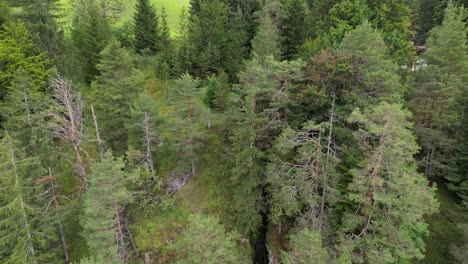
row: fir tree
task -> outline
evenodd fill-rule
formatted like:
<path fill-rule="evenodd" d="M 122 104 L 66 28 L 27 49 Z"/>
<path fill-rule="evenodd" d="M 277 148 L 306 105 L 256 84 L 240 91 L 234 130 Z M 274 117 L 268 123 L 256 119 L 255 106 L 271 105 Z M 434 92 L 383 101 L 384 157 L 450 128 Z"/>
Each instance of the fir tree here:
<path fill-rule="evenodd" d="M 114 158 L 111 152 L 107 152 L 104 157 L 103 161 L 92 164 L 89 179 L 89 189 L 84 198 L 84 212 L 80 220 L 84 230 L 82 234 L 92 253 L 103 263 L 124 263 L 124 254 L 126 243 L 123 239 L 123 230 L 121 224 L 121 211 L 125 205 L 132 201 L 132 196 L 127 190 L 125 186 L 125 182 L 127 175 L 123 170 L 125 166 L 124 162 L 122 158 Z"/>
<path fill-rule="evenodd" d="M 427 61 L 427 67 L 417 73 L 418 83 L 413 104 L 413 108 L 415 112 L 417 134 L 420 138 L 420 144 L 422 148 L 420 155 L 420 165 L 424 167 L 424 173 L 428 177 L 448 175 L 451 168 L 447 166 L 451 163 L 457 144 L 460 125 L 462 121 L 462 113 L 466 104 L 466 84 L 468 80 L 468 65 L 467 44 L 466 46 L 467 28 L 464 21 L 467 13 L 465 9 L 454 6 L 450 1 L 443 24 L 433 29 L 427 41 L 429 47 L 424 55 Z"/>
<path fill-rule="evenodd" d="M 35 45 L 32 36 L 26 28 L 24 24 L 17 22 L 9 22 L 5 24 L 0 32 L 0 99 L 4 97 L 7 92 L 7 87 L 10 87 L 16 71 L 21 67 L 24 71 L 31 79 L 34 85 L 43 91 L 46 82 L 50 75 L 53 69 L 50 69 L 50 63 L 46 58 L 45 54 L 41 52 Z"/>
<path fill-rule="evenodd" d="M 325 248 L 323 248 L 321 236 L 318 232 L 305 229 L 290 236 L 290 246 L 292 250 L 289 252 L 282 252 L 281 260 L 286 264 L 322 264 L 329 263 L 329 257 L 328 253 Z"/>
<path fill-rule="evenodd" d="M 198 158 L 198 151 L 201 145 L 201 140 L 205 137 L 203 129 L 204 108 L 203 108 L 201 100 L 201 89 L 199 88 L 200 80 L 194 79 L 188 74 L 184 74 L 181 78 L 175 81 L 173 89 L 174 95 L 173 93 L 174 98 L 177 98 L 175 108 L 176 120 L 172 128 L 176 136 L 175 139 L 175 143 L 179 157 L 179 168 L 183 174 L 190 170 L 193 177 L 196 173 L 196 165 Z"/>
<path fill-rule="evenodd" d="M 122 48 L 117 40 L 112 40 L 110 44 L 104 49 L 100 55 L 101 59 L 97 68 L 101 73 L 92 84 L 93 90 L 93 96 L 95 103 L 96 115 L 100 122 L 100 127 L 102 138 L 115 153 L 122 154 L 125 152 L 128 138 L 128 132 L 124 129 L 130 118 L 130 106 L 132 101 L 138 93 L 140 85 L 137 78 L 141 76 L 137 70 L 133 67 L 131 58 L 126 51 Z"/>
<path fill-rule="evenodd" d="M 364 152 L 364 159 L 350 172 L 353 178 L 349 185 L 346 200 L 354 205 L 343 217 L 341 232 L 344 232 L 346 238 L 354 242 L 355 262 L 373 262 L 391 263 L 408 261 L 415 258 L 422 259 L 424 250 L 422 237 L 427 234 L 427 226 L 422 216 L 436 212 L 438 206 L 434 196 L 434 188 L 428 187 L 428 182 L 417 170 L 413 156 L 419 150 L 411 130 L 413 125 L 407 120 L 409 112 L 402 109 L 401 105 L 395 104 L 389 104 L 384 102 L 374 107 L 367 108 L 364 113 L 358 110 L 354 111 L 348 121 L 358 125 L 359 130 L 355 131 L 355 136 L 361 144 L 361 148 Z"/>
<path fill-rule="evenodd" d="M 91 83 L 99 73 L 97 68 L 100 58 L 100 54 L 104 48 L 108 45 L 110 37 L 110 28 L 109 21 L 100 15 L 100 9 L 94 2 L 88 3 L 84 2 L 84 6 L 77 7 L 75 18 L 73 22 L 72 36 L 72 40 L 77 52 L 77 59 L 81 67 L 83 79 L 87 84 Z"/>
<path fill-rule="evenodd" d="M 12 136 L 19 140 L 19 146 L 25 149 L 26 154 L 36 156 L 45 153 L 49 146 L 50 142 L 49 140 L 50 132 L 46 124 L 47 123 L 48 107 L 51 102 L 47 95 L 42 92 L 40 87 L 36 86 L 21 66 L 15 73 L 15 76 L 0 108 L 2 113 L 3 123 L 3 127 L 9 131 Z"/>
<path fill-rule="evenodd" d="M 59 28 L 57 20 L 61 17 L 61 13 L 59 0 L 18 0 L 14 2 L 14 6 L 22 9 L 18 16 L 25 22 L 28 28 L 34 35 L 38 34 L 38 45 L 46 50 L 51 58 L 59 54 L 61 48 L 62 34 Z"/>
<path fill-rule="evenodd" d="M 171 247 L 176 253 L 176 262 L 179 263 L 209 264 L 222 263 L 243 263 L 246 261 L 239 252 L 235 242 L 238 238 L 238 234 L 231 232 L 226 232 L 223 226 L 218 223 L 218 219 L 210 216 L 205 216 L 197 214 L 190 214 L 188 221 L 188 228 L 182 233 Z"/>
<path fill-rule="evenodd" d="M 279 60 L 281 57 L 282 52 L 281 51 L 279 37 L 280 39 L 279 32 L 277 26 L 273 21 L 268 13 L 262 13 L 259 19 L 259 24 L 257 33 L 252 41 L 252 53 L 259 58 L 262 58 L 266 56 L 273 56 L 274 59 Z"/>
<path fill-rule="evenodd" d="M 283 40 L 284 54 L 285 58 L 290 59 L 296 56 L 299 48 L 303 43 L 308 36 L 308 7 L 305 0 L 288 0 L 285 5 L 286 13 L 286 19 L 283 23 L 283 32 L 284 42 Z"/>
<path fill-rule="evenodd" d="M 150 4 L 149 0 L 138 0 L 136 7 L 136 12 L 133 19 L 134 21 L 135 43 L 135 47 L 136 51 L 140 54 L 154 54 L 161 48 L 163 43 L 160 42 L 159 22 L 159 18 L 153 5 Z"/>

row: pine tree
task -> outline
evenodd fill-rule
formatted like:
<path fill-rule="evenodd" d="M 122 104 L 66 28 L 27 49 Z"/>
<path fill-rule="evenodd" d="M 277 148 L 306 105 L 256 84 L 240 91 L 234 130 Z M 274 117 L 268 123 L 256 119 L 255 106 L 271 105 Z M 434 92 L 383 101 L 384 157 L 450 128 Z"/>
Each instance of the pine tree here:
<path fill-rule="evenodd" d="M 379 32 L 372 28 L 370 24 L 366 22 L 347 33 L 337 50 L 338 54 L 348 58 L 352 68 L 352 73 L 355 86 L 349 92 L 349 102 L 347 106 L 353 108 L 357 106 L 361 107 L 374 104 L 382 101 L 393 102 L 401 102 L 401 97 L 405 91 L 405 87 L 401 84 L 399 75 L 397 73 L 400 67 L 387 57 L 387 48 Z"/>
<path fill-rule="evenodd" d="M 413 156 L 417 153 L 418 149 L 412 130 L 412 123 L 408 122 L 409 112 L 402 109 L 401 105 L 382 102 L 374 107 L 369 107 L 363 112 L 355 109 L 348 121 L 358 126 L 358 130 L 354 134 L 364 153 L 364 159 L 350 172 L 353 178 L 348 186 L 347 201 L 354 205 L 343 215 L 341 232 L 345 235 L 341 238 L 352 242 L 354 246 L 354 257 L 356 262 L 381 263 L 395 263 L 408 261 L 415 258 L 423 258 L 424 246 L 422 237 L 427 234 L 427 226 L 422 216 L 436 212 L 438 206 L 434 196 L 435 188 L 428 187 L 428 181 L 417 170 Z"/>
<path fill-rule="evenodd" d="M 160 37 L 160 53 L 159 58 L 161 62 L 166 63 L 169 65 L 172 65 L 173 51 L 172 47 L 172 43 L 170 34 L 171 34 L 169 26 L 167 20 L 167 13 L 165 7 L 163 7 L 161 13 Z"/>
<path fill-rule="evenodd" d="M 77 59 L 80 65 L 83 79 L 87 85 L 91 83 L 99 73 L 97 68 L 100 58 L 100 54 L 104 48 L 108 45 L 110 37 L 110 27 L 109 22 L 107 19 L 100 15 L 100 8 L 93 2 L 84 1 L 83 6 L 78 6 L 76 9 L 76 13 L 71 34 L 72 40 L 77 52 Z"/>
<path fill-rule="evenodd" d="M 336 48 L 341 42 L 346 34 L 354 29 L 358 26 L 367 21 L 370 16 L 370 11 L 366 3 L 361 0 L 346 0 L 335 4 L 330 10 L 328 14 L 320 23 L 320 40 L 322 43 L 322 48 L 325 49 Z"/>
<path fill-rule="evenodd" d="M 417 73 L 418 83 L 412 105 L 414 110 L 417 133 L 420 138 L 420 144 L 422 148 L 420 155 L 420 165 L 424 167 L 425 176 L 429 177 L 449 175 L 452 168 L 449 165 L 453 159 L 454 151 L 459 143 L 457 143 L 460 125 L 462 121 L 462 113 L 466 103 L 466 84 L 468 80 L 468 60 L 466 40 L 468 30 L 464 21 L 467 11 L 460 7 L 455 6 L 450 1 L 443 24 L 433 29 L 427 41 L 428 49 L 424 55 L 427 61 L 427 67 Z"/>
<path fill-rule="evenodd" d="M 84 207 L 84 212 L 80 220 L 84 230 L 82 234 L 91 251 L 98 259 L 101 263 L 124 263 L 125 256 L 124 253 L 126 245 L 123 235 L 123 231 L 121 223 L 121 211 L 125 205 L 132 201 L 132 196 L 127 190 L 125 186 L 125 181 L 127 177 L 127 173 L 123 170 L 125 166 L 124 162 L 122 158 L 114 158 L 111 152 L 107 152 L 104 157 L 103 161 L 92 164 L 89 179 L 89 191 L 85 194 L 83 203 Z"/>
<path fill-rule="evenodd" d="M 282 52 L 281 51 L 279 37 L 280 39 L 279 32 L 277 26 L 273 21 L 268 13 L 262 13 L 259 19 L 259 23 L 258 30 L 252 41 L 252 54 L 260 59 L 266 56 L 273 56 L 274 59 L 279 60 L 281 57 Z"/>
<path fill-rule="evenodd" d="M 173 89 L 175 101 L 175 109 L 176 119 L 172 127 L 174 134 L 176 150 L 179 154 L 179 168 L 181 173 L 187 173 L 187 171 L 191 171 L 191 175 L 195 177 L 196 171 L 196 164 L 199 156 L 198 151 L 201 145 L 201 141 L 205 136 L 203 129 L 204 107 L 203 109 L 201 98 L 200 79 L 194 79 L 188 74 L 184 74 L 181 78 L 175 81 Z"/>
<path fill-rule="evenodd" d="M 410 27 L 411 9 L 407 0 L 394 0 L 390 1 L 384 0 L 368 0 L 367 3 L 372 12 L 370 21 L 374 27 L 378 28 L 382 33 L 382 35 L 388 47 L 393 60 L 401 65 L 412 62 L 413 54 L 414 52 L 411 45 L 411 41 L 413 37 L 413 33 Z"/>
<path fill-rule="evenodd" d="M 140 54 L 153 54 L 157 52 L 162 47 L 162 43 L 160 41 L 161 36 L 159 30 L 159 18 L 153 5 L 150 4 L 149 0 L 138 0 L 136 7 L 136 12 L 133 19 L 134 21 L 135 43 L 135 47 L 136 51 Z"/>
<path fill-rule="evenodd" d="M 7 22 L 0 31 L 0 100 L 4 97 L 7 92 L 7 88 L 10 87 L 16 71 L 20 66 L 31 79 L 36 87 L 40 87 L 43 91 L 45 84 L 50 75 L 54 71 L 50 67 L 50 63 L 44 54 L 34 45 L 33 37 L 26 28 L 24 24 L 17 22 Z"/>
<path fill-rule="evenodd" d="M 13 6 L 21 9 L 21 11 L 18 15 L 26 24 L 28 28 L 34 35 L 38 35 L 37 45 L 47 51 L 50 57 L 54 57 L 60 53 L 62 37 L 57 20 L 61 17 L 61 13 L 59 0 L 19 0 L 14 1 Z"/>
<path fill-rule="evenodd" d="M 111 149 L 118 154 L 123 154 L 127 148 L 128 132 L 124 129 L 130 118 L 130 106 L 132 101 L 138 93 L 140 85 L 138 78 L 140 77 L 139 72 L 133 67 L 131 58 L 124 48 L 122 48 L 117 40 L 112 40 L 110 44 L 104 49 L 100 55 L 101 59 L 97 67 L 100 72 L 100 74 L 92 84 L 94 102 L 97 117 L 100 121 L 101 136 Z"/>
<path fill-rule="evenodd" d="M 40 163 L 37 158 L 31 157 L 26 157 L 18 147 L 16 143 L 6 131 L 0 143 L 0 187 L 2 191 L 0 195 L 0 242 L 0 261 L 3 263 L 49 263 L 56 262 L 57 260 L 53 246 L 57 239 L 56 234 L 47 223 L 41 222 L 41 213 L 47 209 L 47 204 L 42 199 L 44 189 L 38 184 L 40 177 L 43 172 Z"/>
<path fill-rule="evenodd" d="M 218 219 L 211 216 L 207 216 L 196 214 L 190 214 L 188 221 L 188 227 L 183 233 L 175 242 L 171 247 L 176 253 L 176 263 L 212 264 L 219 263 L 244 263 L 246 260 L 239 251 L 235 242 L 239 235 L 233 232 L 226 232 L 223 226 L 219 223 Z"/>
<path fill-rule="evenodd" d="M 326 129 L 328 124 L 321 124 L 317 125 L 312 122 L 307 122 L 301 131 L 295 131 L 287 127 L 276 140 L 266 171 L 268 184 L 270 216 L 271 223 L 279 225 L 280 230 L 285 218 L 295 220 L 295 226 L 317 230 L 325 229 L 330 224 L 327 220 L 329 213 L 326 208 L 330 208 L 337 201 L 336 178 L 334 174 L 336 165 L 338 161 L 333 155 L 331 147 L 332 133 Z"/>
<path fill-rule="evenodd" d="M 291 235 L 290 240 L 290 246 L 293 251 L 287 252 L 282 252 L 281 259 L 282 263 L 289 264 L 322 264 L 329 263 L 329 257 L 328 253 L 324 247 L 323 249 L 322 240 L 320 234 L 315 231 L 305 229 Z"/>
<path fill-rule="evenodd" d="M 51 102 L 47 95 L 42 92 L 40 87 L 36 86 L 33 81 L 21 67 L 15 72 L 15 76 L 12 81 L 4 100 L 0 105 L 3 121 L 3 127 L 9 131 L 11 135 L 19 141 L 19 146 L 23 148 L 28 155 L 39 156 L 47 151 L 50 144 L 49 136 L 50 136 L 48 127 L 46 126 L 48 113 L 48 107 Z"/>
<path fill-rule="evenodd" d="M 286 15 L 286 19 L 283 23 L 283 32 L 284 42 L 283 40 L 284 54 L 285 58 L 290 59 L 296 56 L 300 47 L 308 36 L 309 35 L 308 28 L 308 15 L 309 10 L 305 0 L 288 0 L 285 5 Z"/>

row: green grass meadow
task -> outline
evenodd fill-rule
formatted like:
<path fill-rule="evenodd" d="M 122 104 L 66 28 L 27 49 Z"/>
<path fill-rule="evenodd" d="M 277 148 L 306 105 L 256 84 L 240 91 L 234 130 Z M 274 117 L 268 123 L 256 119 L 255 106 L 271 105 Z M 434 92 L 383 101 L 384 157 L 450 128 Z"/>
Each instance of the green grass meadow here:
<path fill-rule="evenodd" d="M 168 23 L 170 27 L 173 32 L 177 32 L 179 23 L 179 18 L 182 8 L 188 8 L 189 4 L 189 0 L 151 0 L 156 8 L 159 15 L 162 8 L 165 7 L 167 13 Z M 137 0 L 130 0 L 126 1 L 122 1 L 123 13 L 121 14 L 121 18 L 117 24 L 119 25 L 128 21 L 132 18 Z M 63 10 L 65 15 L 61 22 L 66 29 L 70 25 L 73 15 L 73 9 L 70 3 L 71 0 L 61 0 Z"/>

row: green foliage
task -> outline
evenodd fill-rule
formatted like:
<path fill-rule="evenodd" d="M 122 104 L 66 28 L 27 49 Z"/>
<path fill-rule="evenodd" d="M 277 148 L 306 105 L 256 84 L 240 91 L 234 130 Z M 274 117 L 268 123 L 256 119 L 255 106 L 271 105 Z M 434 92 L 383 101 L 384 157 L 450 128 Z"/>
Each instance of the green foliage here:
<path fill-rule="evenodd" d="M 463 140 L 459 136 L 463 136 L 462 114 L 466 105 L 467 98 L 466 85 L 468 78 L 467 71 L 468 63 L 466 39 L 467 31 L 465 20 L 467 13 L 465 9 L 454 6 L 451 1 L 446 11 L 446 16 L 442 25 L 433 29 L 427 41 L 429 47 L 425 54 L 428 66 L 417 73 L 417 84 L 412 106 L 416 115 L 416 127 L 422 149 L 420 156 L 421 165 L 425 170 L 425 175 L 429 177 L 446 175 L 451 176 L 448 172 L 454 169 L 452 163 L 454 151 L 458 146 L 457 140 Z"/>
<path fill-rule="evenodd" d="M 26 158 L 15 142 L 6 131 L 0 143 L 0 187 L 2 191 L 0 195 L 0 260 L 4 263 L 49 263 L 55 261 L 55 253 L 53 246 L 57 238 L 53 231 L 48 224 L 41 221 L 42 211 L 46 208 L 47 202 L 43 200 L 40 194 L 44 191 L 36 180 L 40 178 L 44 172 L 39 162 L 36 158 Z"/>
<path fill-rule="evenodd" d="M 92 84 L 92 89 L 91 94 L 95 104 L 96 113 L 101 131 L 101 136 L 116 154 L 123 154 L 127 148 L 128 131 L 123 128 L 129 123 L 130 113 L 130 107 L 133 100 L 137 95 L 140 89 L 141 73 L 133 67 L 132 60 L 126 50 L 122 48 L 117 40 L 112 40 L 110 44 L 104 49 L 100 55 L 101 59 L 97 67 L 100 73 Z"/>
<path fill-rule="evenodd" d="M 185 45 L 189 45 L 189 50 L 178 49 L 182 52 L 194 53 L 184 58 L 190 60 L 190 69 L 188 69 L 194 76 L 201 77 L 205 77 L 218 72 L 223 71 L 227 72 L 231 78 L 234 78 L 240 66 L 239 66 L 246 55 L 246 46 L 248 39 L 244 27 L 245 27 L 243 18 L 239 12 L 231 14 L 227 5 L 218 0 L 213 1 L 200 1 L 200 11 L 199 15 L 193 17 L 190 25 L 189 36 Z"/>
<path fill-rule="evenodd" d="M 61 50 L 62 32 L 59 32 L 59 26 L 57 21 L 61 16 L 61 10 L 59 0 L 16 0 L 13 5 L 20 8 L 22 10 L 18 15 L 25 23 L 30 31 L 35 35 L 37 34 L 38 39 L 37 44 L 45 50 L 47 51 L 50 57 L 56 56 Z"/>
<path fill-rule="evenodd" d="M 259 20 L 260 25 L 258 27 L 257 33 L 254 37 L 252 41 L 252 53 L 259 58 L 262 58 L 268 56 L 273 56 L 273 58 L 279 60 L 282 54 L 280 46 L 279 37 L 279 31 L 276 25 L 273 21 L 268 13 L 266 14 L 262 14 Z"/>
<path fill-rule="evenodd" d="M 400 64 L 406 64 L 412 62 L 414 50 L 413 49 L 410 42 L 413 36 L 413 33 L 410 28 L 411 24 L 410 19 L 412 13 L 407 0 L 394 0 L 390 1 L 384 0 L 368 0 L 367 2 L 372 12 L 370 21 L 374 27 L 378 28 L 382 32 L 382 36 L 389 49 L 389 52 L 392 56 L 392 60 Z"/>
<path fill-rule="evenodd" d="M 394 102 L 401 102 L 401 97 L 405 91 L 405 87 L 401 84 L 399 75 L 397 74 L 398 66 L 387 57 L 387 48 L 379 32 L 373 29 L 367 21 L 358 26 L 355 30 L 346 33 L 344 38 L 337 50 L 338 54 L 350 58 L 351 65 L 356 86 L 350 93 L 355 106 L 361 107 L 381 101 Z"/>
<path fill-rule="evenodd" d="M 179 155 L 178 162 L 177 171 L 184 174 L 191 168 L 191 173 L 193 177 L 196 172 L 196 163 L 199 156 L 197 153 L 205 136 L 203 125 L 205 108 L 203 107 L 201 98 L 200 79 L 194 79 L 188 74 L 184 74 L 181 78 L 175 81 L 173 89 L 175 101 L 175 113 L 176 117 L 169 129 L 173 132 L 174 137 L 173 138 L 176 151 Z"/>
<path fill-rule="evenodd" d="M 239 236 L 233 232 L 226 232 L 223 226 L 218 223 L 218 218 L 196 214 L 190 214 L 188 220 L 188 224 L 187 228 L 175 242 L 171 247 L 176 253 L 176 263 L 193 263 L 197 264 L 226 263 L 246 263 L 246 259 L 241 256 L 236 246 L 236 241 Z"/>
<path fill-rule="evenodd" d="M 296 220 L 296 225 L 302 227 L 308 227 L 321 228 L 327 225 L 324 220 L 327 214 L 326 209 L 332 207 L 337 200 L 337 192 L 334 188 L 336 181 L 333 176 L 337 160 L 332 155 L 333 150 L 328 149 L 326 124 L 315 125 L 313 121 L 305 124 L 301 131 L 295 131 L 290 128 L 284 129 L 282 134 L 277 139 L 273 147 L 274 151 L 266 170 L 268 184 L 270 217 L 272 224 L 281 224 L 282 218 L 288 217 Z"/>
<path fill-rule="evenodd" d="M 100 14 L 100 9 L 94 2 L 84 1 L 77 8 L 75 18 L 74 18 L 71 36 L 72 41 L 76 50 L 76 56 L 80 66 L 81 67 L 82 77 L 86 84 L 90 84 L 99 73 L 97 66 L 101 58 L 100 54 L 104 48 L 108 45 L 110 37 L 110 28 L 109 21 Z"/>
<path fill-rule="evenodd" d="M 10 134 L 20 142 L 19 146 L 24 149 L 27 154 L 39 155 L 45 152 L 50 143 L 48 131 L 49 130 L 46 124 L 48 106 L 50 104 L 49 99 L 41 90 L 42 87 L 38 87 L 21 67 L 15 72 L 15 76 L 3 101 L 0 105 L 3 121 L 3 126 L 6 130 L 11 131 Z"/>
<path fill-rule="evenodd" d="M 7 92 L 7 87 L 10 87 L 16 71 L 21 67 L 33 82 L 35 86 L 44 89 L 45 83 L 54 69 L 50 69 L 50 63 L 46 58 L 45 54 L 41 52 L 34 44 L 33 37 L 26 28 L 23 23 L 15 22 L 9 22 L 5 24 L 0 32 L 0 98 L 3 98 Z"/>
<path fill-rule="evenodd" d="M 119 240 L 122 231 L 118 229 L 119 213 L 127 203 L 132 202 L 132 196 L 127 190 L 125 186 L 125 181 L 128 176 L 126 172 L 123 170 L 125 166 L 123 158 L 114 158 L 110 151 L 105 154 L 104 159 L 100 162 L 93 163 L 91 167 L 91 173 L 89 176 L 89 188 L 84 197 L 83 203 L 84 207 L 84 211 L 80 221 L 84 229 L 82 233 L 92 253 L 106 263 L 124 263 L 118 254 L 125 245 L 122 245 Z"/>
<path fill-rule="evenodd" d="M 326 250 L 323 246 L 321 237 L 319 233 L 308 229 L 304 229 L 290 236 L 290 246 L 293 250 L 290 252 L 283 252 L 281 257 L 282 263 L 289 264 L 322 264 L 329 263 L 329 256 Z"/>
<path fill-rule="evenodd" d="M 284 6 L 286 15 L 285 19 L 282 24 L 283 26 L 282 30 L 284 53 L 284 57 L 288 59 L 295 57 L 297 53 L 299 48 L 303 43 L 306 38 L 309 34 L 308 29 L 308 7 L 305 0 L 288 0 Z"/>
<path fill-rule="evenodd" d="M 138 0 L 136 7 L 136 12 L 133 19 L 134 20 L 135 48 L 138 53 L 143 54 L 153 54 L 157 52 L 162 47 L 163 42 L 160 43 L 161 38 L 159 28 L 159 18 L 153 5 L 151 5 L 149 0 Z"/>
<path fill-rule="evenodd" d="M 349 191 L 346 199 L 355 205 L 355 209 L 344 215 L 341 231 L 353 238 L 356 261 L 391 263 L 400 262 L 423 257 L 424 246 L 422 238 L 427 232 L 427 226 L 423 219 L 423 215 L 434 213 L 438 206 L 434 196 L 434 189 L 429 187 L 426 179 L 417 172 L 413 155 L 419 150 L 411 130 L 413 125 L 407 120 L 409 113 L 396 104 L 382 103 L 372 108 L 368 108 L 364 113 L 358 110 L 354 111 L 348 121 L 357 124 L 360 129 L 354 133 L 366 154 L 364 160 L 355 168 L 351 170 L 352 180 L 348 187 Z"/>
<path fill-rule="evenodd" d="M 210 76 L 207 81 L 208 83 L 206 89 L 206 102 L 209 107 L 214 110 L 221 112 L 228 110 L 232 106 L 234 102 L 234 97 L 231 86 L 229 82 L 227 74 L 221 73 L 222 74 Z"/>

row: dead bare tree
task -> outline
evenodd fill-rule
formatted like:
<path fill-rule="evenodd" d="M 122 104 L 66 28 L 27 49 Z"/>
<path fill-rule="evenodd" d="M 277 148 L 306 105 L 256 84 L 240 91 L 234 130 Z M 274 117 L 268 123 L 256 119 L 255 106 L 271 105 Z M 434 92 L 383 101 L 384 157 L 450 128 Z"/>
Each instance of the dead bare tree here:
<path fill-rule="evenodd" d="M 104 155 L 105 149 L 104 145 L 104 141 L 102 140 L 100 136 L 98 124 L 97 119 L 95 114 L 93 105 L 91 105 L 91 110 L 94 123 L 96 135 L 96 138 L 98 145 L 100 159 L 102 162 Z"/>
<path fill-rule="evenodd" d="M 70 200 L 66 197 L 61 195 L 57 195 L 55 183 L 55 179 L 50 168 L 48 168 L 49 175 L 47 175 L 37 180 L 36 181 L 37 184 L 43 183 L 50 182 L 51 187 L 46 191 L 46 193 L 51 192 L 50 202 L 45 211 L 43 214 L 47 213 L 47 212 L 51 205 L 57 211 L 61 207 L 59 201 L 60 198 L 64 198 L 68 200 Z M 63 248 L 64 252 L 65 259 L 65 263 L 69 263 L 68 244 L 67 244 L 65 235 L 62 223 L 59 220 L 58 225 L 59 231 Z"/>
<path fill-rule="evenodd" d="M 152 144 L 154 140 L 154 135 L 152 131 L 151 130 L 150 121 L 150 117 L 148 113 L 149 112 L 145 112 L 143 127 L 145 135 L 146 154 L 146 158 L 150 170 L 153 174 L 155 172 L 154 163 L 152 155 Z"/>
<path fill-rule="evenodd" d="M 75 168 L 83 183 L 85 189 L 87 189 L 88 181 L 85 166 L 81 154 L 82 149 L 81 149 L 83 134 L 83 102 L 79 93 L 75 91 L 73 91 L 71 82 L 58 75 L 50 82 L 50 87 L 53 91 L 53 98 L 55 103 L 52 111 L 53 121 L 51 125 L 57 137 L 71 145 L 75 153 L 76 159 Z"/>

